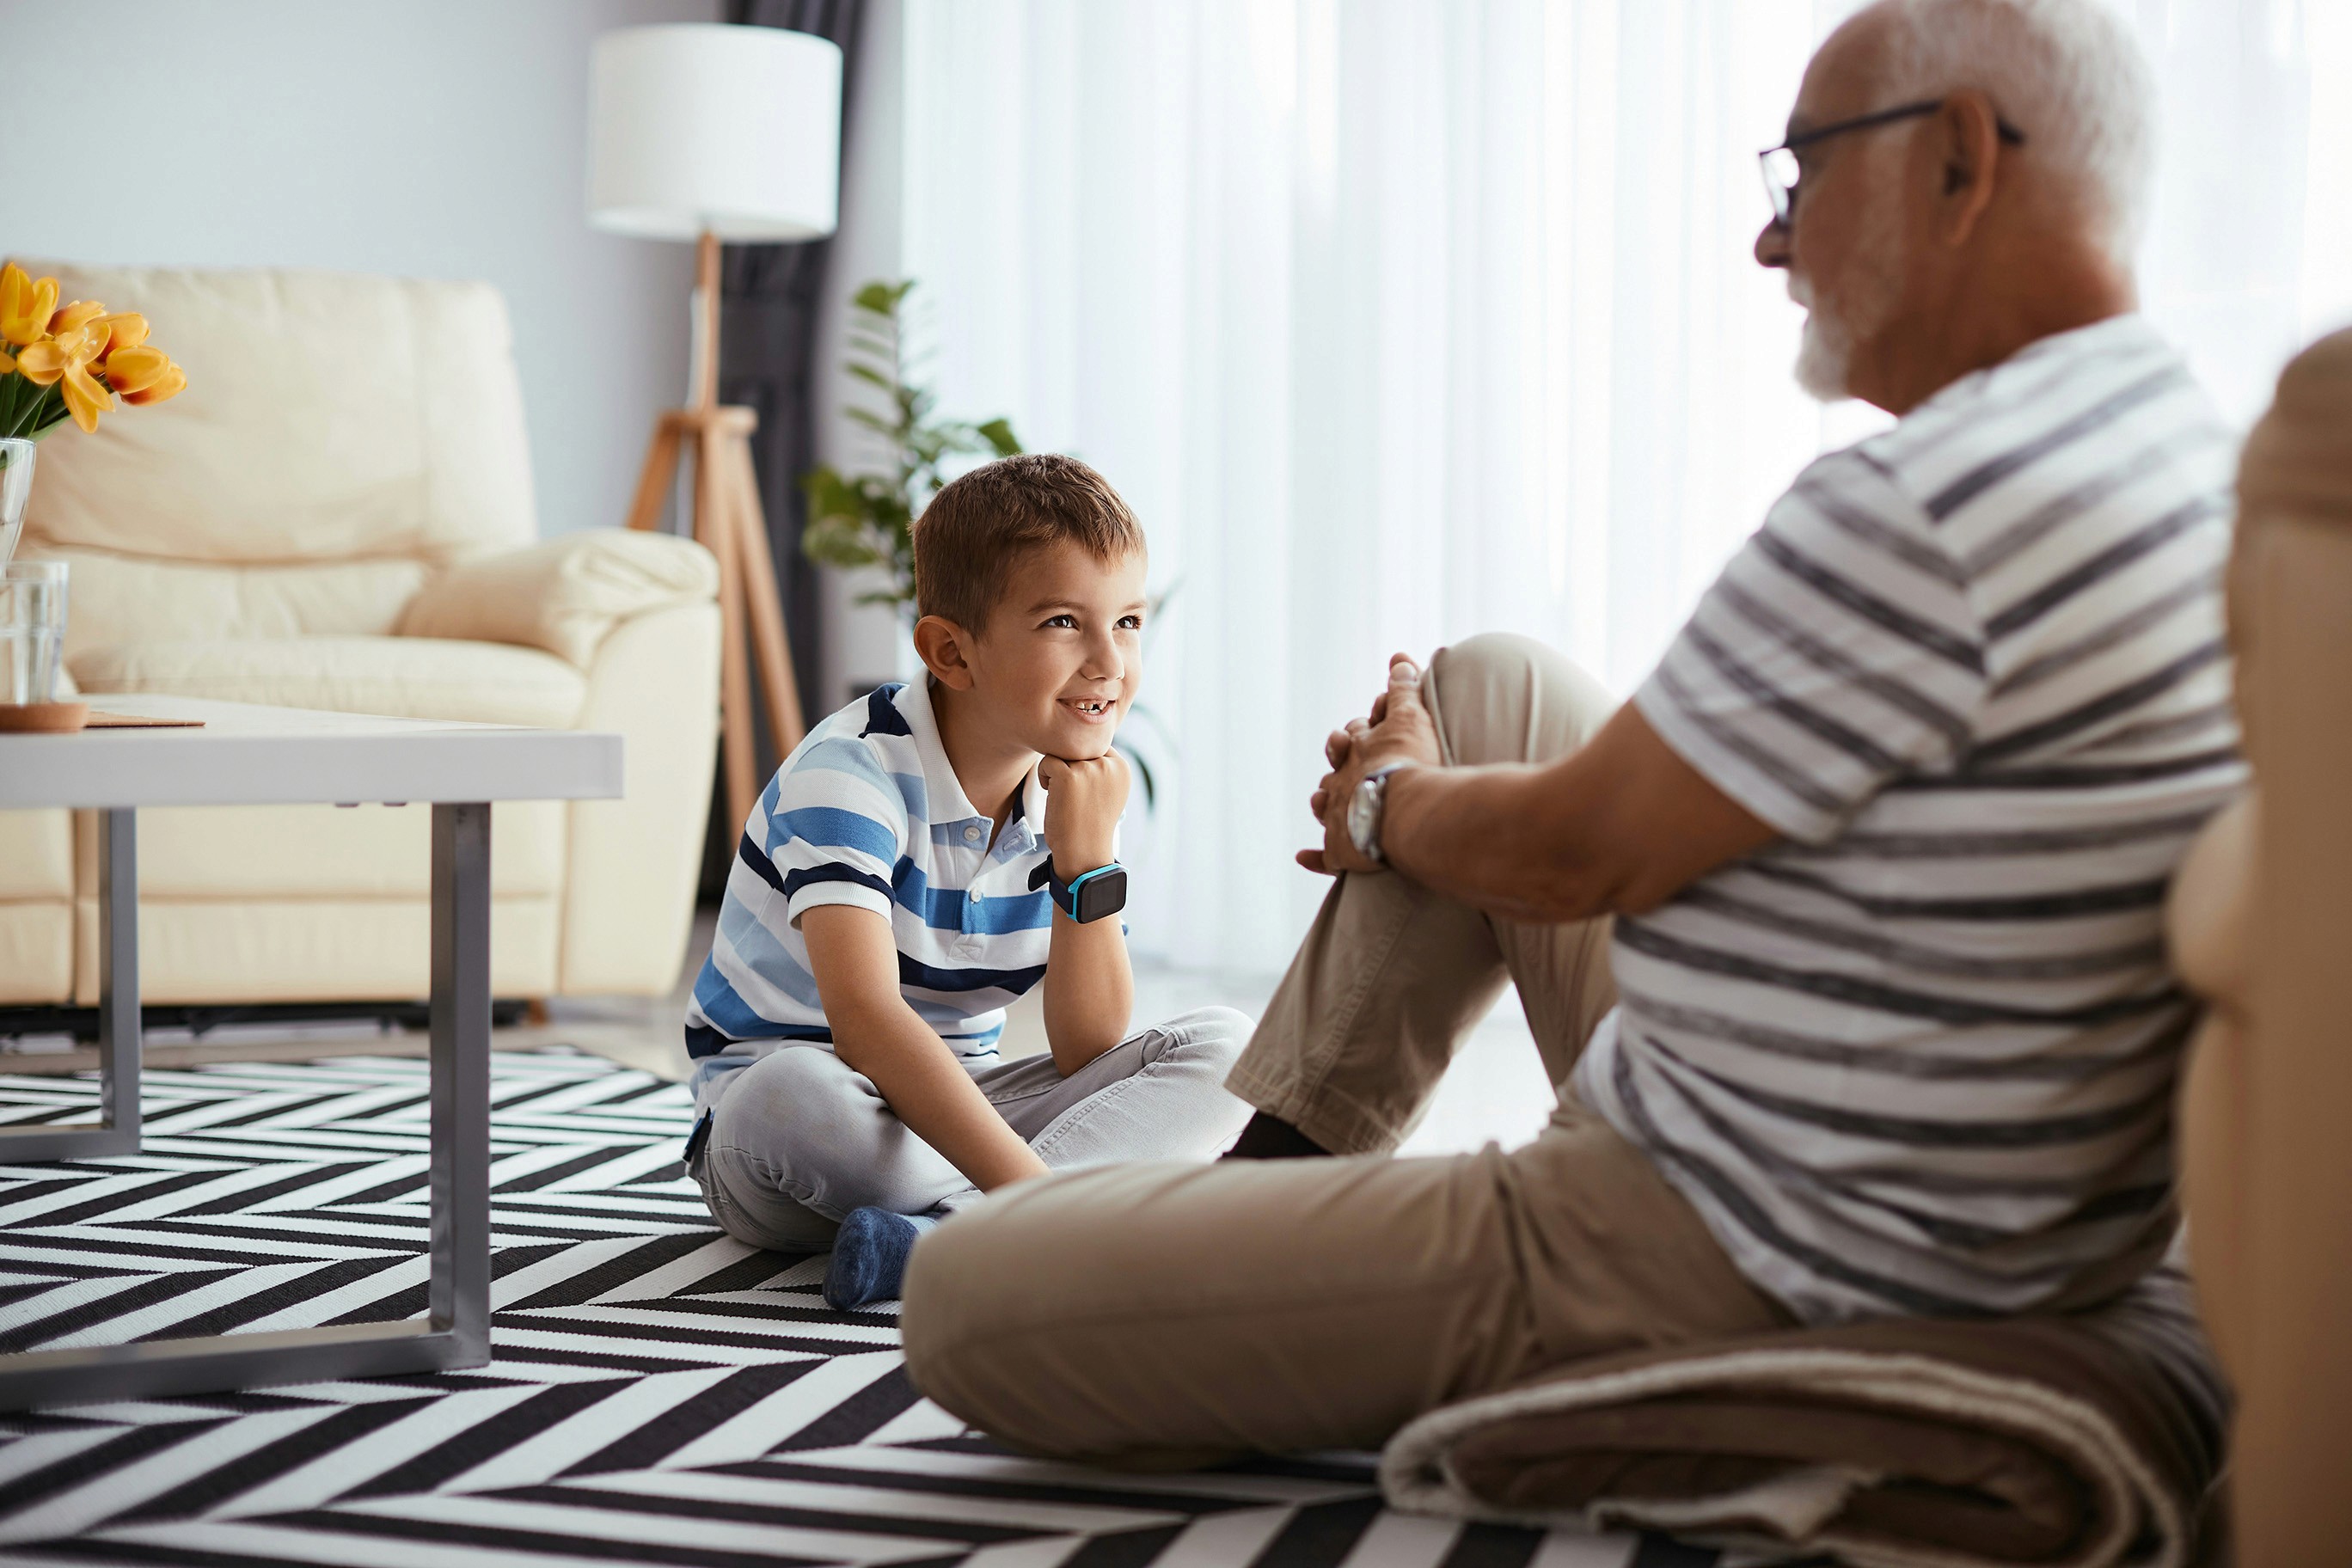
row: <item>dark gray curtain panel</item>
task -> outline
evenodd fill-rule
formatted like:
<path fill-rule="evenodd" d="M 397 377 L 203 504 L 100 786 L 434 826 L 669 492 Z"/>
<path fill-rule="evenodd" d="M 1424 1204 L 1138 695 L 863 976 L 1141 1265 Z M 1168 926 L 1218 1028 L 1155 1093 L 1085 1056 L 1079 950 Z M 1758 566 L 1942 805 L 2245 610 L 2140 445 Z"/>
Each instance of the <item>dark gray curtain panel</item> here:
<path fill-rule="evenodd" d="M 797 480 L 815 464 L 816 393 L 815 339 L 830 242 L 820 240 L 796 244 L 726 246 L 723 252 L 719 387 L 720 402 L 756 409 L 760 424 L 753 439 L 754 460 L 803 712 L 812 723 L 840 705 L 843 696 L 818 689 L 818 612 L 815 569 L 800 552 L 806 506 Z M 780 27 L 828 38 L 844 51 L 844 143 L 854 122 L 850 101 L 864 0 L 728 0 L 727 21 L 739 25 Z M 719 896 L 741 825 L 727 821 L 723 791 L 716 791 L 702 890 L 708 900 Z M 782 758 L 761 714 L 757 722 L 761 778 L 777 767 Z"/>
<path fill-rule="evenodd" d="M 762 502 L 777 568 L 804 712 L 812 721 L 840 705 L 841 696 L 817 689 L 817 607 L 814 569 L 800 552 L 806 506 L 797 480 L 816 463 L 815 337 L 830 241 L 786 245 L 731 245 L 724 247 L 719 385 L 721 402 L 754 407 L 761 418 L 754 447 Z M 729 0 L 731 23 L 790 29 L 828 38 L 845 51 L 845 145 L 851 119 L 849 98 L 864 0 Z M 763 754 L 763 773 L 782 759 Z"/>

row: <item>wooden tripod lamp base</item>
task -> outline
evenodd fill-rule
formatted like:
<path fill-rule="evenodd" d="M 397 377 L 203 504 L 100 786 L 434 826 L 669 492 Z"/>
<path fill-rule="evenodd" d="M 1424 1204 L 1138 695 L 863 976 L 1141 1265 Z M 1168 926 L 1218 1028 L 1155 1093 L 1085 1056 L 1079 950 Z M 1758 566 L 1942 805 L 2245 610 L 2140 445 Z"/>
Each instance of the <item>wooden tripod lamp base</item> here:
<path fill-rule="evenodd" d="M 754 656 L 770 731 L 781 757 L 799 742 L 805 728 L 749 439 L 757 424 L 757 413 L 747 406 L 667 411 L 659 418 L 627 521 L 631 529 L 657 529 L 683 449 L 695 453 L 693 537 L 717 556 L 720 569 L 722 760 L 730 822 L 739 826 L 747 820 L 761 784 L 757 773 L 750 685 Z"/>
<path fill-rule="evenodd" d="M 683 450 L 694 453 L 693 537 L 716 555 L 720 568 L 722 759 L 730 821 L 739 828 L 747 819 L 760 786 L 751 704 L 751 668 L 754 652 L 770 729 L 780 757 L 798 743 L 805 730 L 750 443 L 757 424 L 756 410 L 716 403 L 720 250 L 717 236 L 705 230 L 698 241 L 693 406 L 660 415 L 627 521 L 630 529 L 657 530 Z"/>

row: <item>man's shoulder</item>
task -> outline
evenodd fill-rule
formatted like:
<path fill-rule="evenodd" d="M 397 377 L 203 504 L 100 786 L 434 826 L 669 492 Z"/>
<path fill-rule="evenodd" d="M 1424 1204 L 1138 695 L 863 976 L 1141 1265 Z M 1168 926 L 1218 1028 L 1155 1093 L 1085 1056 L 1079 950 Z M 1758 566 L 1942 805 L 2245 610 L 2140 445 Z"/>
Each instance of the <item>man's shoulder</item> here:
<path fill-rule="evenodd" d="M 1960 377 L 1907 413 L 1893 426 L 1851 449 L 1877 467 L 1938 521 L 2009 474 L 2068 448 L 2074 437 L 2123 430 L 2146 416 L 2187 405 L 2191 414 L 2206 412 L 2201 393 L 2182 354 L 2141 317 L 2125 314 L 2038 340 L 2000 363 Z"/>
<path fill-rule="evenodd" d="M 1822 455 L 1806 466 L 1768 514 L 1766 532 L 1815 536 L 1842 551 L 1856 543 L 1891 544 L 1897 537 L 1907 542 L 1893 547 L 1905 553 L 1926 550 L 1940 552 L 1928 513 L 1900 471 L 1885 461 L 1867 441 Z"/>

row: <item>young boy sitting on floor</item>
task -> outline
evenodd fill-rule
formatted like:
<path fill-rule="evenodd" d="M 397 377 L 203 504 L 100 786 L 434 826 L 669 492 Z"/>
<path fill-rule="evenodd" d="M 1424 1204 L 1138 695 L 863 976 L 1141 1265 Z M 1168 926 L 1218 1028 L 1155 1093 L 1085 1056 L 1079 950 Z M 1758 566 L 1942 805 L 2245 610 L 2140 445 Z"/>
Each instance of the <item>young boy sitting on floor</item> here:
<path fill-rule="evenodd" d="M 940 489 L 914 527 L 918 646 L 929 679 L 882 688 L 816 725 L 772 780 L 748 821 L 685 1026 L 698 1115 L 686 1160 L 719 1226 L 745 1244 L 783 1251 L 833 1251 L 824 1298 L 837 1310 L 897 1297 L 908 1251 L 937 1216 L 992 1189 L 1056 1168 L 1125 1160 L 1213 1158 L 1236 1136 L 1251 1110 L 1222 1085 L 1250 1029 L 1243 1015 L 1210 1008 L 1127 1036 L 1132 996 L 1115 838 L 1129 781 L 1111 742 L 1139 682 L 1146 555 L 1140 525 L 1101 476 L 1070 458 L 1032 454 L 989 463 Z M 1049 1055 L 1006 1062 L 996 1052 L 1006 1005 L 1042 981 Z"/>

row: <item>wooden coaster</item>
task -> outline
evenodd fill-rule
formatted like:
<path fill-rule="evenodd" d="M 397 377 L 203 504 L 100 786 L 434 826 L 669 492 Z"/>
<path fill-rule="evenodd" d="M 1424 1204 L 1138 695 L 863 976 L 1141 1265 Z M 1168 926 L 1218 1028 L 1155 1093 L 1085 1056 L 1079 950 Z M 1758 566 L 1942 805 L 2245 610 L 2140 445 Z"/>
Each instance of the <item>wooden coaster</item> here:
<path fill-rule="evenodd" d="M 89 708 L 86 702 L 68 701 L 24 705 L 0 705 L 0 732 L 76 732 L 81 731 L 89 718 Z"/>

